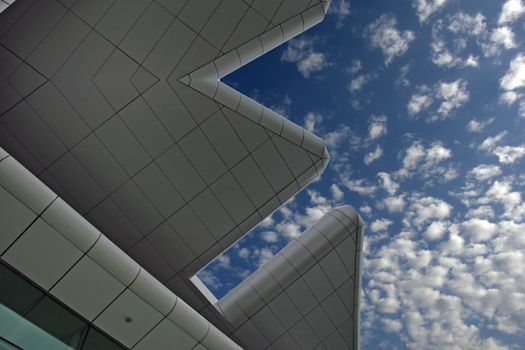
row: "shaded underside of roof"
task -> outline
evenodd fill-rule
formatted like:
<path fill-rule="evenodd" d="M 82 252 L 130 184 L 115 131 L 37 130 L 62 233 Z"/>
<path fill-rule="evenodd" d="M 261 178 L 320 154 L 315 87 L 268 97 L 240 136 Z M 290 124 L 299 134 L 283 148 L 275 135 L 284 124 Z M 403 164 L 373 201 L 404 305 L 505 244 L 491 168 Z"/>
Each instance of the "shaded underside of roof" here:
<path fill-rule="evenodd" d="M 190 281 L 191 277 L 322 172 L 329 158 L 322 140 L 220 82 L 219 78 L 249 62 L 322 20 L 329 3 L 317 0 L 207 0 L 203 1 L 175 0 L 18 0 L 0 15 L 0 145 L 120 248 L 163 284 L 227 334 L 235 330 Z"/>

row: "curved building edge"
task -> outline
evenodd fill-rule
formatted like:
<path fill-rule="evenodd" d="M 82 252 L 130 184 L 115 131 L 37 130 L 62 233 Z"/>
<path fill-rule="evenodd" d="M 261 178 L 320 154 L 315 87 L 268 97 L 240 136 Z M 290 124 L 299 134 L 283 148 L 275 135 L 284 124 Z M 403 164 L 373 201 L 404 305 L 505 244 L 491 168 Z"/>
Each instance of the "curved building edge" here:
<path fill-rule="evenodd" d="M 234 328 L 234 334 L 250 348 L 256 348 L 263 338 L 268 339 L 273 349 L 284 349 L 281 339 L 289 335 L 297 341 L 297 337 L 292 336 L 305 318 L 315 333 L 316 323 L 332 323 L 336 326 L 330 333 L 340 332 L 347 345 L 335 345 L 336 349 L 344 347 L 359 349 L 359 305 L 360 267 L 363 236 L 363 221 L 353 207 L 345 205 L 330 210 L 300 236 L 292 241 L 272 258 L 249 276 L 220 300 L 215 305 Z M 319 331 L 317 341 L 328 348 L 334 348 L 334 337 Z M 282 300 L 287 300 L 288 313 L 293 313 L 296 306 L 302 316 L 289 322 L 288 315 L 280 313 L 283 306 Z M 259 329 L 263 337 L 253 337 L 254 327 Z M 266 324 L 279 325 L 269 328 L 260 323 L 259 319 L 264 319 Z M 346 311 L 342 316 L 341 307 Z M 318 312 L 319 307 L 324 311 Z M 334 305 L 340 306 L 338 310 Z"/>
<path fill-rule="evenodd" d="M 153 345 L 170 348 L 174 339 L 163 339 L 162 329 L 170 329 L 172 334 L 178 334 L 183 348 L 189 350 L 200 344 L 209 349 L 226 350 L 243 349 L 163 285 L 94 227 L 17 161 L 0 148 L 0 197 L 3 232 L 0 236 L 0 259 L 36 284 L 47 293 L 59 300 L 89 323 L 94 325 L 127 348 L 134 349 L 151 349 Z M 125 323 L 142 317 L 148 320 L 138 328 L 126 329 Z"/>

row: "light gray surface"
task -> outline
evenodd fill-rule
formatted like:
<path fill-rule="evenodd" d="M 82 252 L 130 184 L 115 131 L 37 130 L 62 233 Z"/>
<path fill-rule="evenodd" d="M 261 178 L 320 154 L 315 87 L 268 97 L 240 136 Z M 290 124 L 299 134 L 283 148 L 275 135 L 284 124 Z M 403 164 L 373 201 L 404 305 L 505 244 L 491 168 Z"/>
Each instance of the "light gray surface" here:
<path fill-rule="evenodd" d="M 84 255 L 83 265 L 75 265 L 71 271 L 82 271 L 92 277 L 105 271 L 129 290 L 122 305 L 150 298 L 147 290 L 137 285 L 146 270 L 229 335 L 233 329 L 188 279 L 321 173 L 329 160 L 324 141 L 222 83 L 219 79 L 321 21 L 329 3 L 324 0 L 155 0 L 19 0 L 0 16 L 0 145 L 49 186 L 59 197 L 29 175 L 9 183 L 34 214 L 20 207 L 13 214 L 13 230 L 26 230 L 35 213 L 45 215 L 33 223 L 47 225 L 45 232 L 66 252 L 62 258 L 51 256 L 49 262 L 70 267 Z M 355 244 L 336 241 L 329 227 L 325 241 L 300 242 L 301 258 L 271 262 L 276 266 L 283 262 L 292 268 L 274 276 L 283 289 L 299 279 L 306 284 L 325 277 L 325 289 L 313 287 L 308 299 L 294 301 L 303 305 L 331 294 L 327 286 L 352 291 L 346 272 L 359 267 L 357 263 L 344 260 L 344 270 L 333 258 L 324 260 L 331 243 L 341 257 L 355 251 Z M 91 321 L 102 300 L 75 301 L 75 278 L 55 284 L 60 268 L 26 262 L 15 254 L 17 249 L 33 249 L 20 238 L 11 246 L 18 233 L 12 233 L 0 242 L 12 264 L 28 271 L 71 304 L 76 304 Z M 278 301 L 297 309 L 295 303 L 256 283 L 239 311 L 253 314 L 253 307 Z M 275 339 L 276 328 L 267 329 L 275 346 L 294 348 L 301 333 L 323 339 L 326 333 L 308 333 L 309 323 L 290 318 L 290 333 Z M 158 318 L 152 317 L 132 333 L 115 324 L 115 330 L 128 346 Z M 256 339 L 270 314 L 266 312 L 240 326 Z M 80 225 L 84 231 L 77 234 L 73 228 L 79 218 L 86 217 L 95 227 Z M 95 322 L 112 325 L 114 315 L 109 312 Z M 162 305 L 154 305 L 151 316 L 166 308 Z M 14 201 L 8 192 L 1 197 L 7 204 Z M 309 318 L 316 323 L 323 314 L 318 311 Z M 207 331 L 196 339 L 207 345 Z M 321 274 L 321 269 L 334 269 L 336 275 Z M 14 160 L 0 153 L 3 165 Z M 117 284 L 107 290 L 110 296 L 120 288 Z M 88 262 L 93 259 L 100 269 Z"/>
<path fill-rule="evenodd" d="M 157 280 L 59 198 L 11 156 L 0 159 L 0 194 L 1 214 L 8 217 L 9 226 L 1 226 L 11 230 L 10 235 L 0 235 L 0 259 L 37 284 L 40 288 L 54 296 L 86 320 L 93 323 L 122 344 L 131 349 L 147 349 L 150 345 L 157 349 L 171 349 L 175 343 L 179 349 L 190 350 L 203 343 L 209 350 L 239 350 L 239 346 Z M 20 183 L 20 179 L 32 179 L 27 183 L 47 196 L 49 203 L 42 207 L 42 198 L 37 195 L 28 196 L 27 191 Z M 35 213 L 34 208 L 40 208 Z"/>
<path fill-rule="evenodd" d="M 359 307 L 356 288 L 359 284 L 360 251 L 362 247 L 363 221 L 351 206 L 342 206 L 329 211 L 316 223 L 231 291 L 218 302 L 217 306 L 235 328 L 234 333 L 248 349 L 264 349 L 287 350 L 292 348 L 303 349 L 358 349 L 358 329 Z"/>
<path fill-rule="evenodd" d="M 3 63 L 0 69 L 0 144 L 122 249 L 142 263 L 145 268 L 198 309 L 205 309 L 210 305 L 187 280 L 318 175 L 329 160 L 322 140 L 245 96 L 219 82 L 219 78 L 322 20 L 328 3 L 318 0 L 255 1 L 231 0 L 190 1 L 186 0 L 123 0 L 107 1 L 19 0 L 0 16 L 0 53 Z M 167 231 L 175 237 L 167 240 Z"/>

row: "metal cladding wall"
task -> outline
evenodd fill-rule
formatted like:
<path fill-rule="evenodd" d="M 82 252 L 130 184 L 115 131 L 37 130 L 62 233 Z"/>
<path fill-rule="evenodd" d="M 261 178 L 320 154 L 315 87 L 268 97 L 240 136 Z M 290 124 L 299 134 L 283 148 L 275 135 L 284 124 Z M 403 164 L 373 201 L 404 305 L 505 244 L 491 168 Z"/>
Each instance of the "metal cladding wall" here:
<path fill-rule="evenodd" d="M 344 206 L 330 210 L 321 219 L 225 296 L 217 305 L 236 330 L 234 334 L 250 349 L 273 349 L 277 350 L 300 349 L 358 349 L 359 289 L 360 256 L 362 247 L 363 221 L 351 206 Z"/>
<path fill-rule="evenodd" d="M 42 289 L 73 310 L 86 321 L 96 326 L 129 349 L 170 349 L 174 344 L 181 350 L 199 349 L 236 350 L 240 347 L 148 273 L 19 163 L 0 148 L 0 221 L 2 225 L 0 239 L 0 259 L 28 278 Z M 63 320 L 58 317 L 52 321 L 54 329 L 64 328 Z M 15 327 L 12 334 L 17 337 L 25 331 Z M 0 336 L 11 327 L 3 324 Z M 1 287 L 9 290 L 9 284 Z"/>
<path fill-rule="evenodd" d="M 0 145 L 121 248 L 167 286 L 225 330 L 220 316 L 188 279 L 318 175 L 326 166 L 328 156 L 322 140 L 248 98 L 218 82 L 218 77 L 252 60 L 285 40 L 322 20 L 327 2 L 306 0 L 267 1 L 221 0 L 192 1 L 183 0 L 18 0 L 1 14 L 0 27 Z M 209 66 L 218 67 L 218 72 L 210 72 Z M 214 95 L 208 87 L 216 86 Z"/>
<path fill-rule="evenodd" d="M 222 331 L 237 340 L 234 328 L 190 280 L 192 276 L 321 173 L 330 159 L 321 139 L 222 83 L 219 79 L 321 21 L 328 7 L 327 0 L 18 0 L 0 14 L 0 145 L 71 207 L 162 284 L 184 300 Z"/>

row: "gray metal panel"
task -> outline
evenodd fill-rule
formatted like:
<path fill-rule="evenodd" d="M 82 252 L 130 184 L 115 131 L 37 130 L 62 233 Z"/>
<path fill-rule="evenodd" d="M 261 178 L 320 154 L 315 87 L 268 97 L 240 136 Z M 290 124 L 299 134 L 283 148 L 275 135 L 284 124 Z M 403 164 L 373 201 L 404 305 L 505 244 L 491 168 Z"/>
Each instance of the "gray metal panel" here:
<path fill-rule="evenodd" d="M 210 350 L 240 350 L 239 346 L 153 277 L 70 207 L 53 193 L 10 156 L 4 156 L 0 161 L 0 196 L 1 214 L 10 216 L 15 235 L 6 238 L 2 234 L 0 259 L 30 279 L 41 288 L 54 296 L 86 320 L 95 324 L 112 337 L 129 348 L 148 349 L 152 346 L 156 349 L 171 349 L 175 343 L 178 348 L 189 350 L 200 341 Z M 38 313 L 45 313 L 47 309 L 33 310 L 29 317 L 38 318 Z M 34 221 L 28 213 L 40 217 Z M 6 154 L 0 147 L 0 154 Z M 25 214 L 20 210 L 25 207 Z"/>
<path fill-rule="evenodd" d="M 304 232 L 299 238 L 291 242 L 281 251 L 220 300 L 216 305 L 236 329 L 234 332 L 248 349 L 258 347 L 252 335 L 253 329 L 246 324 L 254 324 L 258 330 L 269 341 L 268 349 L 284 350 L 296 347 L 300 349 L 353 349 L 358 347 L 358 320 L 359 316 L 358 293 L 360 258 L 363 224 L 360 218 L 353 208 L 348 205 L 330 210 L 318 222 L 323 225 L 315 224 Z M 354 260 L 354 265 L 345 265 L 342 258 Z M 339 243 L 334 245 L 324 236 L 329 236 Z M 256 294 L 257 300 L 263 299 L 259 302 L 253 302 Z M 302 244 L 308 244 L 308 249 Z M 258 286 L 254 291 L 253 286 Z"/>
<path fill-rule="evenodd" d="M 199 292 L 187 287 L 188 279 L 316 176 L 328 160 L 322 141 L 231 88 L 225 89 L 218 83 L 219 73 L 214 67 L 219 61 L 223 63 L 221 73 L 249 62 L 285 40 L 287 30 L 297 34 L 324 16 L 317 0 L 303 6 L 301 0 L 285 0 L 281 6 L 235 0 L 210 1 L 80 0 L 73 2 L 19 0 L 2 15 L 0 53 L 7 63 L 0 68 L 0 129 L 2 146 L 25 164 L 120 247 L 141 261 L 174 290 L 186 293 L 193 306 L 209 310 L 209 303 Z M 228 92 L 231 101 L 223 104 L 217 89 Z M 296 19 L 291 26 L 273 18 L 277 16 Z M 148 254 L 159 252 L 159 259 L 147 259 Z M 170 247 L 160 249 L 160 242 L 170 242 Z M 180 260 L 170 257 L 180 253 Z M 231 188 L 238 192 L 230 196 Z"/>

